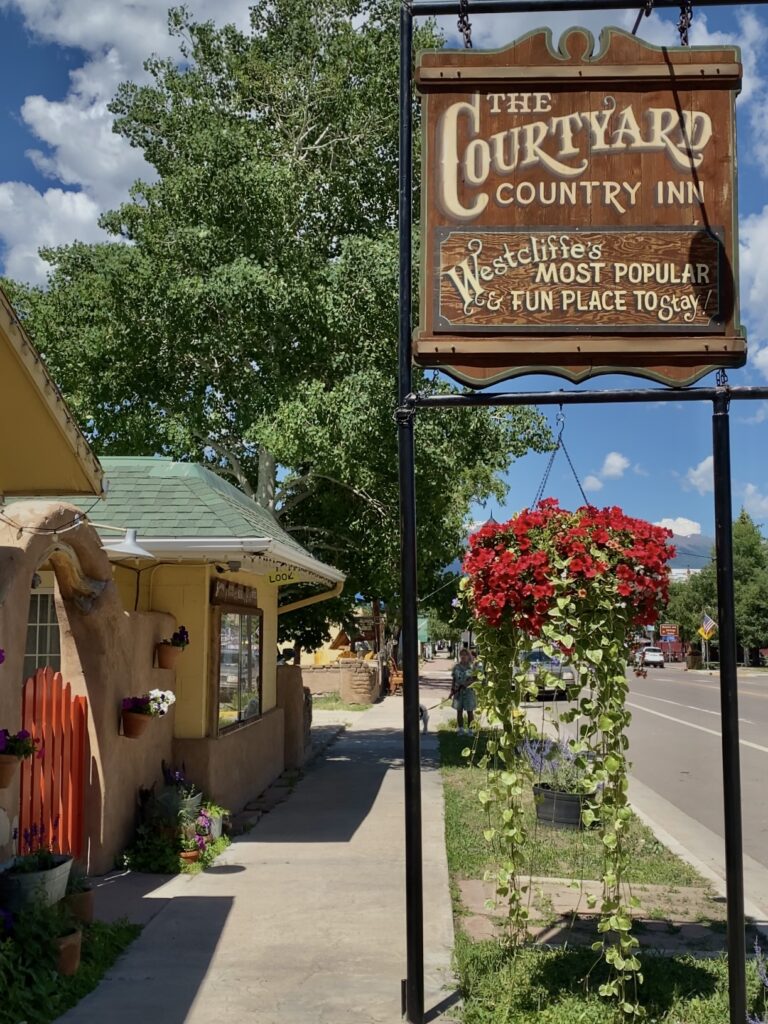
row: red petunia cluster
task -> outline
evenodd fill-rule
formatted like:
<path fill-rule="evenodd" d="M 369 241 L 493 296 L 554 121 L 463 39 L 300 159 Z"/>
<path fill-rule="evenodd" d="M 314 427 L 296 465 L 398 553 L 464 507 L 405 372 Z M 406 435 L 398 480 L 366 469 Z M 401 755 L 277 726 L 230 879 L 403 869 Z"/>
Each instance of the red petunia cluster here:
<path fill-rule="evenodd" d="M 533 509 L 526 509 L 504 524 L 489 523 L 472 535 L 462 568 L 469 579 L 471 600 L 475 614 L 493 627 L 507 623 L 532 636 L 538 636 L 555 599 L 567 594 L 578 610 L 587 611 L 598 597 L 611 599 L 617 606 L 629 608 L 633 625 L 653 625 L 668 598 L 669 572 L 667 563 L 676 552 L 667 542 L 672 532 L 627 515 L 617 507 L 600 509 L 587 505 L 572 512 L 561 508 L 555 499 L 545 499 Z"/>

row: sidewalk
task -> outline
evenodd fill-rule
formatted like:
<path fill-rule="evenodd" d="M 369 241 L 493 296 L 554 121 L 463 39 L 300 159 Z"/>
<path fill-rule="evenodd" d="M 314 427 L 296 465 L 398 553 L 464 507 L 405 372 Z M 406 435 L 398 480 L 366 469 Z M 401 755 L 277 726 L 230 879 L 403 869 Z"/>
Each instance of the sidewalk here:
<path fill-rule="evenodd" d="M 310 769 L 287 800 L 264 817 L 252 831 L 237 839 L 209 870 L 195 876 L 177 876 L 148 892 L 156 877 L 133 875 L 118 880 L 100 896 L 117 907 L 122 899 L 133 918 L 150 919 L 143 932 L 93 993 L 59 1019 L 62 1024 L 136 1024 L 205 1024 L 230 1017 L 261 1024 L 395 1024 L 401 1019 L 400 982 L 405 976 L 404 837 L 401 697 L 392 697 L 356 716 L 346 731 Z M 453 1005 L 451 966 L 453 926 L 444 840 L 442 786 L 438 766 L 435 732 L 424 737 L 422 783 L 423 802 L 426 1008 Z M 422 702 L 432 705 L 448 693 L 439 665 L 423 683 Z M 430 1020 L 446 1020 L 437 1013 L 427 1014 Z"/>

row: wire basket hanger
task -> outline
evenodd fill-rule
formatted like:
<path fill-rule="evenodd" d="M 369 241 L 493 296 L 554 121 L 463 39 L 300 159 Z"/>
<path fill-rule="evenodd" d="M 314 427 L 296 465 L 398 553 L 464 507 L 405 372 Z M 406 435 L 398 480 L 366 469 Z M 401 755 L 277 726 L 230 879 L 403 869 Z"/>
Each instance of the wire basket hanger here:
<path fill-rule="evenodd" d="M 582 484 L 574 466 L 564 440 L 565 415 L 561 404 L 556 417 L 556 425 L 559 429 L 556 440 L 556 444 L 545 469 L 544 474 L 536 494 L 532 507 L 537 506 L 542 499 L 558 451 L 562 450 L 564 454 L 583 499 L 585 505 L 591 505 L 584 491 Z"/>

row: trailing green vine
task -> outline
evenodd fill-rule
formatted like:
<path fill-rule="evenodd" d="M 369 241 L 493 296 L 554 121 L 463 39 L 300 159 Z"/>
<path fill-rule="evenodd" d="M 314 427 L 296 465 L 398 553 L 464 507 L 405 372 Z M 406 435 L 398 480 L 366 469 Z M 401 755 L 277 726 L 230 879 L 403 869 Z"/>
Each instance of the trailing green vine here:
<path fill-rule="evenodd" d="M 669 574 L 666 561 L 675 553 L 666 543 L 669 531 L 626 516 L 620 509 L 584 507 L 573 513 L 560 508 L 555 500 L 546 500 L 503 524 L 489 523 L 471 537 L 464 567 L 463 592 L 477 623 L 477 640 L 483 666 L 476 683 L 479 710 L 492 730 L 480 764 L 487 769 L 487 782 L 479 797 L 489 816 L 486 838 L 496 846 L 501 858 L 494 876 L 497 897 L 507 902 L 507 941 L 516 946 L 527 937 L 528 884 L 523 873 L 522 852 L 527 838 L 523 795 L 535 776 L 525 748 L 542 740 L 523 706 L 543 684 L 548 688 L 562 684 L 550 670 L 530 671 L 530 652 L 540 651 L 573 667 L 580 695 L 576 707 L 560 717 L 562 721 L 577 721 L 577 736 L 568 742 L 568 752 L 581 772 L 583 826 L 599 829 L 605 853 L 598 934 L 594 947 L 610 967 L 608 979 L 599 987 L 601 995 L 614 998 L 627 1015 L 640 1016 L 635 987 L 642 979 L 637 940 L 631 933 L 633 899 L 625 899 L 622 883 L 627 867 L 625 836 L 631 813 L 628 804 L 627 729 L 631 716 L 626 706 L 627 686 L 625 671 L 635 630 L 656 621 L 667 598 Z"/>

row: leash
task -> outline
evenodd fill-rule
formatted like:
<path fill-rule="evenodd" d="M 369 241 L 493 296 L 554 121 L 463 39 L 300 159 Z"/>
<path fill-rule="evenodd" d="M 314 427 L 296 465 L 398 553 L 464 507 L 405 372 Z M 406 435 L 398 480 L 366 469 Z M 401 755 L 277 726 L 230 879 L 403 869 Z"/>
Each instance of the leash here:
<path fill-rule="evenodd" d="M 450 695 L 437 704 L 430 707 L 426 708 L 427 711 L 435 710 L 435 709 L 440 707 L 448 701 L 453 699 Z"/>

